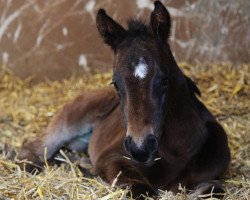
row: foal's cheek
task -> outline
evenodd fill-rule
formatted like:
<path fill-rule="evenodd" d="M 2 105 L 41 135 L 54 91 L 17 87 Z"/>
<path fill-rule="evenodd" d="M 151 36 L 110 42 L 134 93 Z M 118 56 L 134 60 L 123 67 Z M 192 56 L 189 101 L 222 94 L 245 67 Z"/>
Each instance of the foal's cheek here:
<path fill-rule="evenodd" d="M 152 114 L 153 126 L 155 135 L 158 137 L 159 137 L 158 133 L 159 129 L 161 126 L 164 119 L 164 113 L 166 106 L 166 94 L 161 95 L 161 91 L 159 91 L 158 96 L 153 98 L 155 99 L 153 106 L 154 104 L 154 112 Z"/>
<path fill-rule="evenodd" d="M 127 129 L 128 119 L 127 121 L 128 117 L 128 112 L 127 105 L 124 99 L 120 99 L 120 106 L 123 118 L 123 124 L 125 129 L 127 130 Z"/>
<path fill-rule="evenodd" d="M 160 107 L 164 107 L 163 106 L 165 103 L 167 96 L 167 89 L 165 88 L 161 90 L 160 96 L 159 100 L 160 98 Z"/>

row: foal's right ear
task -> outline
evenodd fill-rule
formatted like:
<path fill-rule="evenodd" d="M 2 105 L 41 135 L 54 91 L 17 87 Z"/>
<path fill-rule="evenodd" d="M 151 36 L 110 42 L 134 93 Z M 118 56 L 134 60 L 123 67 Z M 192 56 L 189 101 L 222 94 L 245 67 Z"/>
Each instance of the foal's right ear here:
<path fill-rule="evenodd" d="M 108 44 L 115 52 L 118 45 L 126 36 L 127 31 L 119 24 L 112 19 L 112 18 L 107 15 L 104 9 L 100 9 L 97 14 L 96 20 L 97 28 L 105 43 Z"/>

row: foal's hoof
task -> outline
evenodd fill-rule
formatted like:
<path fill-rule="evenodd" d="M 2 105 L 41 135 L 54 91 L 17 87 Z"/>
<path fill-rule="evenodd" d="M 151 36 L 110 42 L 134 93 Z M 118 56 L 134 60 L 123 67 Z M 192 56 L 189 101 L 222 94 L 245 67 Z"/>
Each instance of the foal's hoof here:
<path fill-rule="evenodd" d="M 158 190 L 154 189 L 151 187 L 147 185 L 143 184 L 136 183 L 138 184 L 133 184 L 131 188 L 131 194 L 133 199 L 143 199 L 141 200 L 145 199 L 144 196 L 148 196 L 150 197 L 159 195 Z"/>
<path fill-rule="evenodd" d="M 17 159 L 18 159 L 17 163 L 20 167 L 21 169 L 31 173 L 35 173 L 36 171 L 41 172 L 43 168 L 43 162 L 29 150 L 24 148 L 23 148 L 18 155 Z"/>
<path fill-rule="evenodd" d="M 189 196 L 192 198 L 206 199 L 211 198 L 223 199 L 225 195 L 225 192 L 221 185 L 214 181 L 213 181 L 206 183 L 202 183 L 197 186 L 195 191 Z"/>
<path fill-rule="evenodd" d="M 41 172 L 43 169 L 44 168 L 36 164 L 32 163 L 28 161 L 27 162 L 21 161 L 20 160 L 17 164 L 19 165 L 22 170 L 28 172 L 32 174 L 36 174 Z"/>

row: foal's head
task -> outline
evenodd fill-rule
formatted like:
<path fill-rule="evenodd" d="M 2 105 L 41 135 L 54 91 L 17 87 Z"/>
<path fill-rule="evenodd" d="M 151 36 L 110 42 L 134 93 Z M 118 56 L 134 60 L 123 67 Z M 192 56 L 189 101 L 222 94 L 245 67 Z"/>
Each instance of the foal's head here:
<path fill-rule="evenodd" d="M 147 166 L 153 164 L 157 154 L 158 148 L 158 139 L 160 138 L 162 123 L 164 119 L 164 112 L 168 96 L 169 72 L 172 65 L 176 65 L 167 42 L 170 32 L 170 16 L 166 8 L 158 1 L 156 1 L 154 10 L 151 14 L 150 21 L 148 25 L 137 20 L 132 20 L 128 22 L 128 30 L 125 29 L 106 14 L 104 10 L 100 9 L 97 15 L 97 27 L 104 40 L 112 49 L 114 53 L 113 83 L 119 97 L 121 106 L 123 113 L 126 130 L 126 137 L 124 141 L 124 145 L 125 149 L 135 163 Z"/>

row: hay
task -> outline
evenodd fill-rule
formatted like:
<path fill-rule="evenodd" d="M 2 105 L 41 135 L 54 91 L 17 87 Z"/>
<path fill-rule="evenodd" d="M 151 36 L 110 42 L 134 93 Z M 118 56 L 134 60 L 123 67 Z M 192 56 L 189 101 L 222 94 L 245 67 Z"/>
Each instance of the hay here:
<path fill-rule="evenodd" d="M 110 73 L 87 76 L 80 78 L 73 77 L 68 80 L 60 82 L 46 82 L 35 85 L 32 85 L 29 80 L 22 81 L 16 77 L 6 69 L 0 68 L 0 186 L 0 199 L 103 199 L 124 199 L 127 190 L 121 190 L 115 186 L 115 181 L 110 187 L 97 178 L 93 179 L 88 178 L 76 165 L 79 164 L 89 169 L 89 165 L 85 162 L 86 158 L 79 162 L 73 162 L 62 150 L 58 157 L 63 163 L 60 167 L 56 166 L 45 166 L 45 170 L 41 174 L 34 175 L 21 171 L 14 161 L 16 153 L 21 146 L 23 142 L 33 139 L 36 135 L 42 132 L 55 112 L 64 104 L 86 90 L 103 87 L 109 84 L 111 75 Z M 230 167 L 226 174 L 222 177 L 225 181 L 225 186 L 227 194 L 225 199 L 250 199 L 250 136 L 249 138 L 250 118 L 250 74 L 249 65 L 233 66 L 229 64 L 216 64 L 202 67 L 194 66 L 182 63 L 181 66 L 187 75 L 191 77 L 198 85 L 202 93 L 201 99 L 206 105 L 216 116 L 227 132 L 232 155 L 232 159 Z M 160 191 L 161 196 L 160 199 L 189 199 L 184 188 L 181 194 L 174 196 L 170 192 Z"/>

